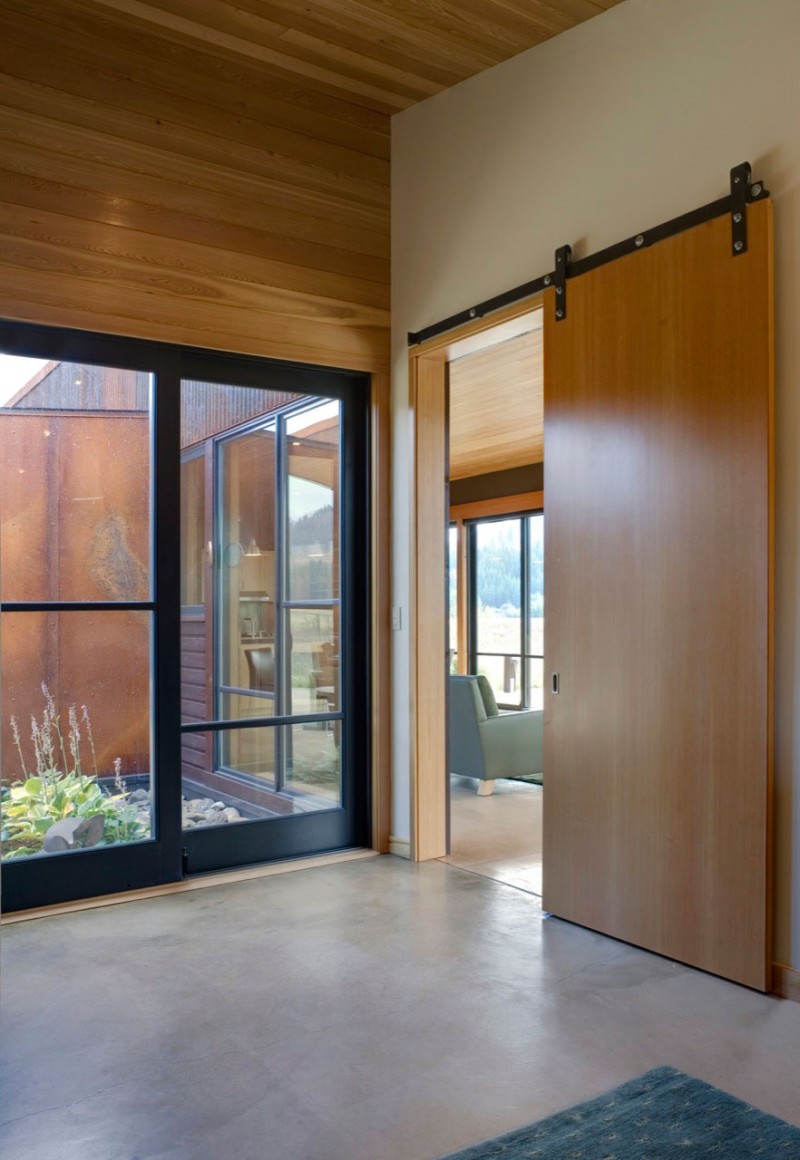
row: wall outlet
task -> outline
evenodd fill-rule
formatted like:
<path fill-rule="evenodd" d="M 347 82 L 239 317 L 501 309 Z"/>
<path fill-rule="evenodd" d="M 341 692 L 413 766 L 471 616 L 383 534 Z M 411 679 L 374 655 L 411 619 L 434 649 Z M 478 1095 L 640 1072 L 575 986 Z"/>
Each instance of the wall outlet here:
<path fill-rule="evenodd" d="M 402 628 L 402 609 L 399 605 L 392 608 L 392 631 L 400 631 Z"/>

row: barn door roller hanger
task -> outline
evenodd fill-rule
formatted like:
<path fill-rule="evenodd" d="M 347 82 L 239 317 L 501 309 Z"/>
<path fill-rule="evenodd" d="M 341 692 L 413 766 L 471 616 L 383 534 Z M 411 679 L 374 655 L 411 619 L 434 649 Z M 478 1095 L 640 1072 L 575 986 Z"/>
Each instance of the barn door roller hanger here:
<path fill-rule="evenodd" d="M 637 234 L 596 253 L 573 261 L 570 245 L 560 246 L 555 253 L 555 267 L 553 271 L 421 330 L 408 335 L 409 346 L 413 346 L 541 292 L 554 286 L 555 315 L 558 322 L 567 319 L 567 283 L 571 278 L 728 213 L 731 218 L 731 255 L 737 257 L 747 253 L 747 205 L 766 198 L 770 195 L 762 180 L 753 181 L 750 163 L 744 162 L 730 170 L 730 191 L 726 196 L 655 227 Z"/>

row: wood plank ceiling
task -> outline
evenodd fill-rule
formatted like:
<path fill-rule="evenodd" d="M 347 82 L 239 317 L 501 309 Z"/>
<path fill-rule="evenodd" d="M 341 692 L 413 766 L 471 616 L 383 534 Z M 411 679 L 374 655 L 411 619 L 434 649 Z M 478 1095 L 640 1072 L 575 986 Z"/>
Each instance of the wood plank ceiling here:
<path fill-rule="evenodd" d="M 0 0 L 0 316 L 365 369 L 384 369 L 388 363 L 390 115 L 610 8 L 621 0 L 228 0 Z"/>
<path fill-rule="evenodd" d="M 451 362 L 449 371 L 450 403 L 449 459 L 451 480 L 511 469 L 542 461 L 544 456 L 542 314 L 539 310 L 535 316 L 535 329 L 510 340 Z"/>

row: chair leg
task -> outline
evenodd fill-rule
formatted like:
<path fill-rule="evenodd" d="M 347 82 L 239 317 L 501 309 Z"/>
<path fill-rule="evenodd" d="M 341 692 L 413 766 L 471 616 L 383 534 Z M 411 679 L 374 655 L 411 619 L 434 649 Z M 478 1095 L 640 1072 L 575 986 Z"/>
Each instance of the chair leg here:
<path fill-rule="evenodd" d="M 493 792 L 495 788 L 495 783 L 494 779 L 480 779 L 477 792 L 479 796 L 490 796 Z"/>

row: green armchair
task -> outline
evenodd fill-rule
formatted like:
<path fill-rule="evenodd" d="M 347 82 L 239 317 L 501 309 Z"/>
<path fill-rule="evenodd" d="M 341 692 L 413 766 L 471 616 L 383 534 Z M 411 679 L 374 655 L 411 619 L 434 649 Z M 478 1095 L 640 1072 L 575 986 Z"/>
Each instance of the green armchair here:
<path fill-rule="evenodd" d="M 542 712 L 538 710 L 499 712 L 490 684 L 485 677 L 450 675 L 449 680 L 449 767 L 451 773 L 479 779 L 478 795 L 487 796 L 493 792 L 495 779 L 542 772 Z"/>

